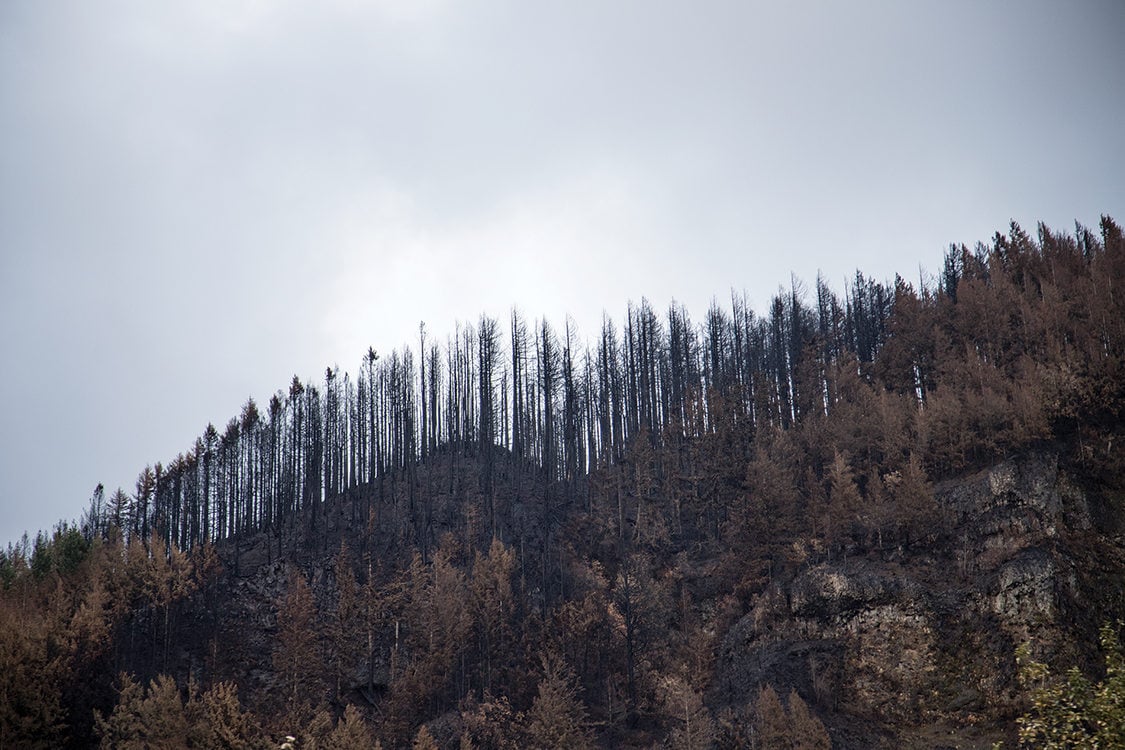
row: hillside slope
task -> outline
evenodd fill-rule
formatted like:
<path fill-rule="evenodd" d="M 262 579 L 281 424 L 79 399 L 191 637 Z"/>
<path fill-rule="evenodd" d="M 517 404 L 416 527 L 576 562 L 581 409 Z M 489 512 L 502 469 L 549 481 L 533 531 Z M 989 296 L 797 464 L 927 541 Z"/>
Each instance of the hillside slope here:
<path fill-rule="evenodd" d="M 0 561 L 0 746 L 187 745 L 275 746 L 292 733 L 299 746 L 383 746 L 602 747 L 989 747 L 996 739 L 1015 744 L 1015 719 L 1031 705 L 1015 661 L 1019 646 L 1059 671 L 1072 667 L 1099 676 L 1098 629 L 1125 619 L 1125 430 L 1125 240 L 1108 217 L 1099 237 L 1080 227 L 1072 238 L 1041 228 L 1035 241 L 1016 225 L 987 246 L 951 248 L 936 286 L 878 285 L 860 276 L 842 299 L 818 282 L 813 306 L 793 287 L 760 319 L 736 299 L 729 313 L 714 306 L 699 327 L 674 305 L 663 322 L 645 301 L 617 329 L 610 321 L 583 360 L 569 330 L 561 340 L 544 320 L 530 331 L 515 313 L 506 353 L 494 319 L 420 352 L 368 353 L 356 382 L 330 368 L 322 390 L 297 378 L 260 413 L 252 400 L 222 433 L 210 425 L 188 453 L 142 472 L 134 494 L 95 492 L 84 520 L 5 553 Z"/>
<path fill-rule="evenodd" d="M 632 728 L 612 729 L 613 707 L 587 704 L 602 743 L 644 746 L 671 735 L 678 725 L 674 714 L 660 702 L 659 685 L 693 660 L 673 657 L 701 649 L 690 683 L 712 721 L 711 737 L 734 747 L 758 727 L 755 709 L 762 685 L 770 685 L 783 696 L 795 690 L 828 728 L 834 747 L 990 747 L 995 740 L 1013 740 L 1014 719 L 1025 707 L 1016 674 L 1015 649 L 1027 642 L 1038 659 L 1061 665 L 1096 665 L 1097 628 L 1125 615 L 1125 539 L 1103 519 L 1115 518 L 1120 489 L 1086 486 L 1061 464 L 1058 449 L 1044 446 L 935 486 L 940 533 L 919 542 L 880 549 L 855 546 L 829 560 L 809 560 L 780 571 L 735 599 L 714 582 L 730 560 L 708 549 L 685 550 L 648 564 L 643 614 L 637 618 L 638 669 L 652 694 Z M 263 716 L 284 715 L 295 708 L 283 699 L 287 678 L 275 659 L 284 611 L 297 579 L 307 582 L 316 606 L 315 625 L 326 659 L 309 658 L 323 673 L 303 687 L 327 705 L 356 704 L 376 726 L 390 728 L 406 714 L 403 742 L 422 721 L 450 743 L 473 726 L 464 698 L 451 702 L 412 682 L 408 688 L 430 696 L 422 705 L 399 696 L 419 644 L 407 630 L 450 627 L 407 611 L 416 606 L 434 616 L 446 605 L 466 610 L 459 655 L 446 661 L 462 674 L 433 673 L 454 682 L 475 680 L 471 666 L 486 614 L 477 600 L 482 557 L 453 553 L 445 563 L 400 559 L 400 570 L 384 574 L 368 594 L 379 609 L 369 655 L 363 632 L 337 678 L 330 662 L 343 597 L 341 564 L 347 559 L 361 582 L 368 564 L 350 554 L 340 557 L 340 544 L 357 551 L 365 532 L 349 525 L 346 507 L 341 505 L 325 552 L 279 557 L 268 553 L 264 534 L 242 549 L 236 575 L 231 546 L 218 548 L 226 569 L 209 598 L 201 593 L 177 637 L 175 672 L 238 682 L 244 704 Z M 499 654 L 494 670 L 519 673 L 528 690 L 536 682 L 537 651 L 560 650 L 587 674 L 592 661 L 622 659 L 624 636 L 581 622 L 583 607 L 599 597 L 620 617 L 622 579 L 568 583 L 574 593 L 540 616 L 521 564 L 511 561 L 507 621 L 487 623 L 514 653 Z M 510 700 L 514 712 L 530 708 L 505 679 L 490 687 Z M 435 576 L 448 563 L 453 589 L 441 592 L 436 578 L 418 582 L 425 569 Z M 570 507 L 566 526 L 578 530 L 588 521 L 582 507 Z M 390 566 L 394 553 L 383 549 L 375 565 Z M 607 695 L 595 686 L 584 685 L 583 696 Z M 667 633 L 642 632 L 660 626 Z"/>

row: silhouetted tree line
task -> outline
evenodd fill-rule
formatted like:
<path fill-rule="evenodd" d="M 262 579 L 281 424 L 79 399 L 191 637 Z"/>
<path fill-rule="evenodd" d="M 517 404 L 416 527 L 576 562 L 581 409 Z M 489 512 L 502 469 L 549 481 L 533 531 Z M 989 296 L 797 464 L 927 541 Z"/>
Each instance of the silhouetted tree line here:
<path fill-rule="evenodd" d="M 931 412 L 918 425 L 923 440 L 942 444 L 927 467 L 941 474 L 984 459 L 1004 445 L 1046 433 L 1034 414 L 1037 399 L 1050 399 L 1051 418 L 1078 422 L 1104 398 L 1070 388 L 1074 378 L 1095 377 L 1086 387 L 1111 391 L 1122 319 L 1112 281 L 1120 263 L 1117 226 L 1106 217 L 1100 237 L 1079 225 L 1074 236 L 1056 234 L 1041 225 L 1037 242 L 1016 225 L 988 245 L 950 247 L 937 279 L 881 284 L 858 272 L 840 296 L 818 277 L 812 300 L 798 280 L 772 298 L 764 315 L 756 315 L 737 293 L 726 307 L 714 302 L 699 324 L 677 303 L 661 314 L 646 300 L 630 306 L 619 324 L 606 317 L 595 341 L 580 342 L 568 320 L 560 335 L 546 319 L 530 323 L 513 309 L 506 337 L 496 320 L 483 315 L 475 325 L 460 325 L 444 343 L 420 335 L 418 352 L 407 346 L 383 356 L 369 349 L 355 375 L 328 368 L 321 384 L 293 378 L 288 390 L 274 393 L 264 414 L 252 398 L 222 431 L 209 424 L 190 450 L 140 473 L 132 496 L 119 489 L 107 503 L 92 505 L 82 529 L 89 536 L 117 524 L 128 537 L 148 538 L 150 532 L 183 549 L 303 519 L 315 529 L 322 501 L 352 492 L 362 519 L 386 496 L 385 484 L 413 476 L 417 465 L 441 450 L 477 457 L 486 498 L 490 498 L 499 446 L 520 466 L 533 466 L 547 514 L 554 482 L 574 494 L 582 477 L 623 463 L 631 445 L 642 434 L 655 451 L 732 430 L 747 446 L 759 432 L 829 418 L 840 404 L 842 383 L 850 378 L 913 398 L 918 409 Z M 426 510 L 411 496 L 411 523 L 424 536 Z M 1013 392 L 1014 384 L 1037 393 Z"/>
<path fill-rule="evenodd" d="M 675 304 L 662 316 L 646 301 L 630 306 L 620 326 L 606 317 L 594 348 L 579 343 L 568 320 L 561 337 L 546 319 L 530 326 L 517 310 L 512 312 L 506 353 L 497 320 L 483 316 L 475 326 L 463 325 L 442 345 L 421 338 L 419 354 L 407 347 L 382 357 L 370 349 L 354 377 L 329 367 L 321 385 L 293 378 L 288 390 L 272 395 L 264 415 L 252 398 L 221 431 L 210 423 L 191 448 L 168 463 L 144 468 L 131 496 L 119 489 L 107 503 L 93 502 L 82 527 L 87 536 L 117 525 L 128 536 L 146 539 L 153 530 L 164 542 L 184 548 L 294 521 L 303 510 L 315 526 L 318 504 L 356 488 L 378 486 L 442 449 L 480 457 L 483 486 L 491 485 L 497 445 L 520 461 L 536 465 L 545 488 L 556 481 L 573 488 L 579 477 L 622 461 L 631 440 L 644 433 L 655 447 L 670 439 L 680 441 L 715 431 L 720 420 L 731 419 L 749 434 L 766 426 L 787 427 L 814 412 L 827 413 L 836 401 L 828 374 L 850 353 L 862 366 L 870 364 L 882 343 L 893 305 L 893 291 L 858 274 L 842 301 L 818 279 L 816 307 L 805 302 L 799 284 L 773 298 L 768 317 L 756 317 L 742 297 L 734 296 L 729 310 L 713 304 L 701 326 L 693 323 L 684 307 Z"/>

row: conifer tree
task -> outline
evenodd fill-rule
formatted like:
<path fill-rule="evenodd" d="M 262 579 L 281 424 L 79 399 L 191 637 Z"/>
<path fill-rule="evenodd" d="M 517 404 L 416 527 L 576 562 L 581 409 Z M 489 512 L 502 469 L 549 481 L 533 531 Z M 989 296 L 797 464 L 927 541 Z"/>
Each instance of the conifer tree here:
<path fill-rule="evenodd" d="M 542 658 L 543 675 L 538 685 L 536 698 L 528 712 L 526 730 L 529 748 L 540 750 L 581 750 L 594 747 L 586 707 L 578 696 L 577 680 L 572 670 L 556 655 L 549 653 Z"/>
<path fill-rule="evenodd" d="M 48 622 L 36 613 L 17 612 L 14 607 L 4 606 L 0 608 L 0 747 L 23 747 L 46 750 L 57 747 L 63 731 L 65 715 L 60 700 L 57 679 L 58 663 L 51 659 L 49 639 L 51 634 Z"/>
<path fill-rule="evenodd" d="M 426 725 L 422 725 L 415 736 L 411 746 L 413 750 L 440 750 L 440 749 Z"/>
<path fill-rule="evenodd" d="M 237 686 L 230 682 L 219 682 L 207 690 L 197 699 L 193 696 L 189 696 L 188 715 L 193 724 L 193 733 L 199 740 L 193 746 L 231 750 L 251 750 L 262 746 L 257 740 L 260 733 L 251 715 L 244 710 L 239 700 Z"/>
<path fill-rule="evenodd" d="M 793 750 L 831 750 L 831 740 L 822 722 L 816 716 L 812 714 L 805 702 L 796 691 L 792 690 L 788 698 L 789 717 L 790 721 L 792 745 Z"/>
<path fill-rule="evenodd" d="M 179 689 L 174 680 L 166 675 L 159 675 L 145 690 L 127 675 L 123 674 L 119 702 L 108 719 L 96 718 L 102 748 L 108 750 L 146 750 L 152 747 L 176 749 L 190 747 L 191 727 Z"/>
<path fill-rule="evenodd" d="M 715 737 L 715 726 L 713 718 L 703 702 L 700 694 L 682 677 L 678 675 L 665 676 L 661 683 L 661 695 L 665 712 L 673 722 L 668 745 L 675 750 L 707 750 L 712 747 Z"/>
<path fill-rule="evenodd" d="M 755 707 L 755 725 L 759 746 L 765 750 L 781 750 L 788 747 L 789 722 L 783 705 L 772 685 L 766 684 L 759 691 Z"/>
<path fill-rule="evenodd" d="M 344 713 L 333 730 L 325 739 L 322 746 L 324 750 L 368 750 L 379 745 L 357 709 L 353 704 L 347 704 Z"/>
<path fill-rule="evenodd" d="M 322 668 L 316 629 L 316 607 L 311 590 L 302 575 L 293 569 L 290 574 L 287 592 L 279 604 L 278 621 L 279 630 L 273 654 L 274 667 L 282 674 L 286 702 L 293 707 L 317 702 L 311 692 L 318 681 Z"/>
<path fill-rule="evenodd" d="M 332 669 L 335 696 L 339 699 L 349 680 L 356 676 L 356 668 L 359 662 L 358 656 L 363 653 L 362 646 L 366 639 L 363 617 L 364 604 L 346 545 L 342 543 L 333 563 L 337 592 L 336 605 L 331 614 L 328 626 L 329 662 Z"/>

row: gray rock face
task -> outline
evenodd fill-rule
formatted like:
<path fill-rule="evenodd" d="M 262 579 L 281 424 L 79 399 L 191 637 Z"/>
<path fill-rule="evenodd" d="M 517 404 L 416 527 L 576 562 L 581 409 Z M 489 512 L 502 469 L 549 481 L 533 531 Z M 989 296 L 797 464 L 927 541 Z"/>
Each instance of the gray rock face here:
<path fill-rule="evenodd" d="M 795 689 L 824 712 L 843 717 L 833 729 L 836 746 L 934 746 L 919 739 L 927 726 L 951 727 L 951 745 L 988 747 L 993 737 L 983 735 L 973 727 L 1009 719 L 1016 707 L 1014 647 L 1026 641 L 1058 654 L 1072 644 L 1076 620 L 1082 619 L 1086 600 L 1099 594 L 1083 586 L 1079 557 L 1092 541 L 1117 549 L 1112 539 L 1092 532 L 1088 499 L 1061 474 L 1055 454 L 1043 452 L 1004 462 L 972 476 L 934 488 L 945 519 L 941 547 L 899 551 L 891 561 L 876 553 L 807 568 L 789 580 L 776 582 L 751 602 L 748 613 L 730 629 L 719 651 L 713 697 L 718 703 L 738 707 L 752 702 L 762 684 L 771 683 L 780 691 Z"/>
<path fill-rule="evenodd" d="M 1051 621 L 1057 613 L 1056 594 L 1057 567 L 1054 561 L 1043 549 L 1035 548 L 1023 552 L 1000 567 L 996 576 L 996 593 L 992 600 L 992 609 L 1002 622 L 1030 624 L 1041 620 Z"/>

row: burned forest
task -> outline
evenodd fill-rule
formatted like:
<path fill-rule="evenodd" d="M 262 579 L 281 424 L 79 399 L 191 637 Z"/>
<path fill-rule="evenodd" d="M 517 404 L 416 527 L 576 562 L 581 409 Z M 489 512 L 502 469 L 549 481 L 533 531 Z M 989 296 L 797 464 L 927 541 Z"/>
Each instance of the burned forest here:
<path fill-rule="evenodd" d="M 950 246 L 935 277 L 878 281 L 858 272 L 842 288 L 793 280 L 758 311 L 738 292 L 700 312 L 634 301 L 594 332 L 514 311 L 502 321 L 485 315 L 441 333 L 420 325 L 416 340 L 397 349 L 368 348 L 349 371 L 335 365 L 246 404 L 224 425 L 209 425 L 179 454 L 143 468 L 133 488 L 97 489 L 74 503 L 78 516 L 0 552 L 0 747 L 417 748 L 703 748 L 1038 747 L 1059 737 L 1058 694 L 1085 680 L 1069 704 L 1087 711 L 1070 730 L 1093 743 L 1125 726 L 1120 639 L 1125 609 L 1125 243 L 1120 226 L 1106 216 L 1097 229 L 1010 228 L 973 248 Z"/>

